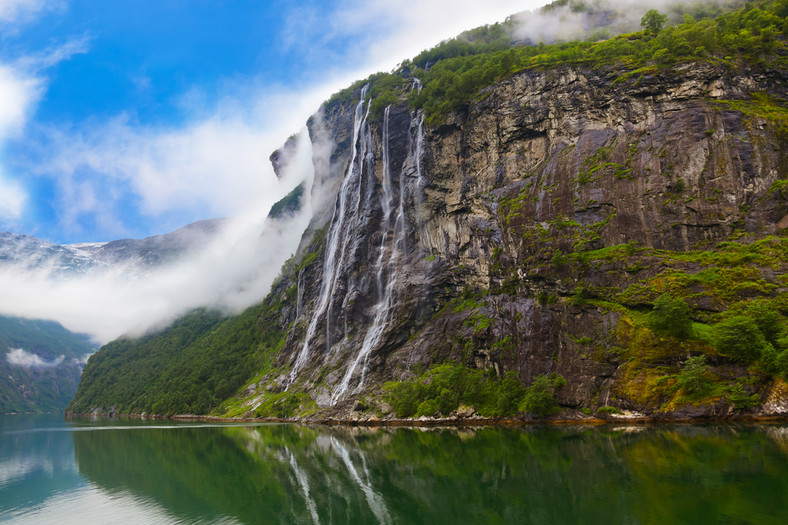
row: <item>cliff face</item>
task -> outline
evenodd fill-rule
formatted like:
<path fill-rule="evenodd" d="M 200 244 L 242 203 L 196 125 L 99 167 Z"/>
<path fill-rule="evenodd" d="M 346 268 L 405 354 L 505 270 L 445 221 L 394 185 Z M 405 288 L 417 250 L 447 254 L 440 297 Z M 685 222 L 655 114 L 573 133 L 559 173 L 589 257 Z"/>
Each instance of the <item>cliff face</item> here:
<path fill-rule="evenodd" d="M 315 147 L 315 190 L 327 195 L 304 239 L 300 264 L 284 275 L 271 294 L 282 298 L 280 328 L 287 329 L 286 341 L 270 369 L 243 391 L 244 404 L 251 410 L 273 394 L 304 392 L 328 413 L 347 413 L 362 403 L 384 412 L 389 408 L 377 395 L 384 381 L 404 379 L 427 366 L 450 360 L 503 375 L 511 369 L 525 385 L 541 374 L 558 372 L 568 381 L 556 394 L 563 407 L 587 408 L 611 404 L 649 413 L 670 400 L 665 393 L 643 387 L 655 367 L 674 367 L 704 343 L 667 342 L 649 334 L 635 319 L 663 291 L 681 291 L 700 322 L 747 297 L 774 297 L 783 291 L 784 258 L 740 263 L 738 282 L 710 285 L 695 278 L 710 266 L 704 257 L 730 249 L 719 242 L 737 239 L 748 245 L 765 238 L 782 251 L 784 241 L 776 236 L 788 225 L 787 209 L 779 181 L 788 175 L 785 128 L 768 110 L 787 91 L 785 72 L 759 72 L 692 63 L 673 70 L 620 76 L 620 71 L 566 67 L 522 72 L 485 89 L 478 101 L 448 116 L 443 124 L 431 129 L 404 102 L 390 106 L 380 115 L 369 115 L 365 89 L 354 94 L 356 103 L 333 103 L 310 121 L 310 134 L 317 144 L 330 137 L 331 151 Z M 695 415 L 730 410 L 726 404 L 676 408 L 677 413 Z M 734 379 L 745 373 L 745 367 L 720 359 L 718 371 Z M 744 280 L 757 281 L 761 287 L 734 288 Z M 730 281 L 724 262 L 713 263 Z"/>

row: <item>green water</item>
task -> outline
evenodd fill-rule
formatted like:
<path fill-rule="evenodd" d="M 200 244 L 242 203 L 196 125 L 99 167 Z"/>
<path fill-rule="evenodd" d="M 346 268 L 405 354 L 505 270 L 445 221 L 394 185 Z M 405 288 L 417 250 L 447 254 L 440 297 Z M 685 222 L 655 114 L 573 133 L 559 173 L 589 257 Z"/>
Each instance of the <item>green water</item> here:
<path fill-rule="evenodd" d="M 631 524 L 722 523 L 784 524 L 788 522 L 788 425 L 728 425 L 637 427 L 545 427 L 461 429 L 369 429 L 306 427 L 290 425 L 235 426 L 117 421 L 67 422 L 52 416 L 0 416 L 0 522 L 27 523 L 508 523 L 570 524 L 577 523 Z"/>

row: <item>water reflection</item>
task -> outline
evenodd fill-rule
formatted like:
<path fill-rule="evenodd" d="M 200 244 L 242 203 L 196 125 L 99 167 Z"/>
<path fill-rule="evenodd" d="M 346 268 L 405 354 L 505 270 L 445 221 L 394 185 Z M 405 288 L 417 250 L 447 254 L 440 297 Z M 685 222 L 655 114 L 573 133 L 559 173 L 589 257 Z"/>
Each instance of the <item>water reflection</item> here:
<path fill-rule="evenodd" d="M 18 415 L 11 418 L 0 416 L 0 509 L 5 508 L 13 503 L 17 505 L 32 506 L 40 505 L 47 497 L 66 491 L 79 482 L 80 478 L 74 460 L 74 446 L 70 435 L 52 432 L 32 432 L 33 429 L 61 425 L 62 417 Z"/>
<path fill-rule="evenodd" d="M 14 459 L 4 434 L 0 466 L 2 498 L 10 485 L 17 494 L 26 482 L 33 488 L 59 455 L 62 467 L 50 478 L 76 484 L 73 493 L 84 506 L 101 508 L 108 501 L 117 501 L 147 512 L 145 522 L 336 523 L 714 523 L 786 523 L 788 514 L 783 501 L 788 492 L 788 426 L 710 426 L 484 429 L 383 429 L 317 428 L 288 425 L 238 426 L 171 426 L 164 428 L 153 426 L 113 430 L 85 429 L 60 433 L 65 442 L 51 436 L 29 450 L 28 459 Z M 69 493 L 48 488 L 50 501 L 67 505 Z M 32 496 L 26 501 L 47 508 L 47 504 Z M 38 445 L 50 452 L 33 453 Z"/>

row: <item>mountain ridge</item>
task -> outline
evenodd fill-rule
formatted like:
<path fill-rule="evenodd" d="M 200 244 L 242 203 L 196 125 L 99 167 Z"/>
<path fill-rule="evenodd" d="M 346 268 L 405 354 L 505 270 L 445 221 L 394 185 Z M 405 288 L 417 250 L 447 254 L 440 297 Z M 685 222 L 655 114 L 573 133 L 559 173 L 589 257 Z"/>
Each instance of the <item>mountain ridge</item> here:
<path fill-rule="evenodd" d="M 95 269 L 123 266 L 146 268 L 171 263 L 192 253 L 218 234 L 227 219 L 208 219 L 192 223 L 167 234 L 151 236 L 141 239 L 122 239 L 106 242 L 95 242 L 64 244 L 54 243 L 28 235 L 0 231 L 0 267 L 15 268 L 24 271 L 49 271 L 53 277 L 80 275 Z"/>

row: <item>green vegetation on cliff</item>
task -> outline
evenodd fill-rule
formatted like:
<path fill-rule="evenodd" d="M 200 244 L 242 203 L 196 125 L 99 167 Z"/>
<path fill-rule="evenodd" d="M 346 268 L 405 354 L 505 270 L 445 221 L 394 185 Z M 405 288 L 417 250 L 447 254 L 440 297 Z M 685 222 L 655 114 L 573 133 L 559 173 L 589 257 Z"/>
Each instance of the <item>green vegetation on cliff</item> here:
<path fill-rule="evenodd" d="M 495 374 L 453 363 L 443 363 L 409 380 L 387 383 L 384 388 L 387 392 L 386 399 L 398 417 L 414 417 L 440 415 L 447 418 L 463 406 L 464 415 L 476 414 L 488 417 L 513 417 L 518 411 L 540 416 L 548 415 L 557 408 L 554 397 L 555 389 L 566 385 L 566 380 L 558 374 L 538 376 L 530 386 L 525 389 L 515 371 L 509 371 L 503 378 L 497 378 Z"/>
<path fill-rule="evenodd" d="M 377 73 L 334 95 L 328 102 L 349 101 L 353 93 L 366 83 L 371 87 L 367 97 L 372 100 L 372 113 L 379 116 L 386 105 L 394 103 L 404 95 L 405 77 L 414 76 L 422 82 L 422 89 L 409 91 L 410 107 L 423 110 L 427 122 L 433 126 L 441 123 L 449 113 L 483 96 L 484 88 L 503 78 L 528 68 L 542 68 L 573 64 L 594 67 L 613 67 L 620 72 L 619 80 L 652 74 L 660 69 L 670 69 L 679 64 L 699 61 L 738 67 L 760 65 L 783 68 L 788 66 L 788 19 L 788 0 L 762 0 L 748 3 L 732 11 L 725 12 L 700 5 L 673 12 L 674 21 L 654 10 L 649 11 L 642 21 L 644 30 L 595 41 L 592 35 L 587 40 L 534 45 L 512 44 L 509 35 L 515 25 L 513 21 L 476 28 L 403 62 L 398 70 L 392 73 Z"/>
<path fill-rule="evenodd" d="M 427 65 L 426 61 L 413 61 L 418 67 L 412 73 L 421 79 L 424 87 L 420 92 L 411 92 L 411 107 L 423 109 L 428 123 L 436 125 L 449 113 L 479 96 L 481 90 L 496 80 L 528 68 L 555 66 L 561 64 L 579 64 L 597 67 L 609 65 L 628 71 L 620 77 L 649 74 L 660 68 L 670 68 L 681 62 L 705 61 L 725 63 L 735 67 L 765 63 L 782 67 L 788 66 L 788 48 L 786 44 L 788 0 L 751 2 L 736 10 L 711 18 L 697 20 L 687 13 L 681 23 L 661 29 L 654 18 L 659 12 L 646 21 L 647 29 L 638 33 L 626 34 L 596 42 L 584 41 L 490 50 L 486 45 L 479 45 L 475 53 L 470 52 L 457 56 L 450 51 L 457 45 L 457 40 L 448 41 L 431 50 L 431 56 L 444 57 L 428 69 L 419 69 Z"/>
<path fill-rule="evenodd" d="M 198 310 L 180 319 L 165 330 L 136 340 L 127 338 L 120 339 L 106 345 L 87 362 L 79 390 L 67 410 L 79 414 L 88 413 L 95 409 L 125 413 L 174 414 L 179 413 L 206 414 L 230 396 L 254 374 L 265 367 L 283 344 L 284 331 L 277 328 L 279 301 L 270 297 L 265 303 L 232 317 L 226 318 L 216 312 Z"/>

